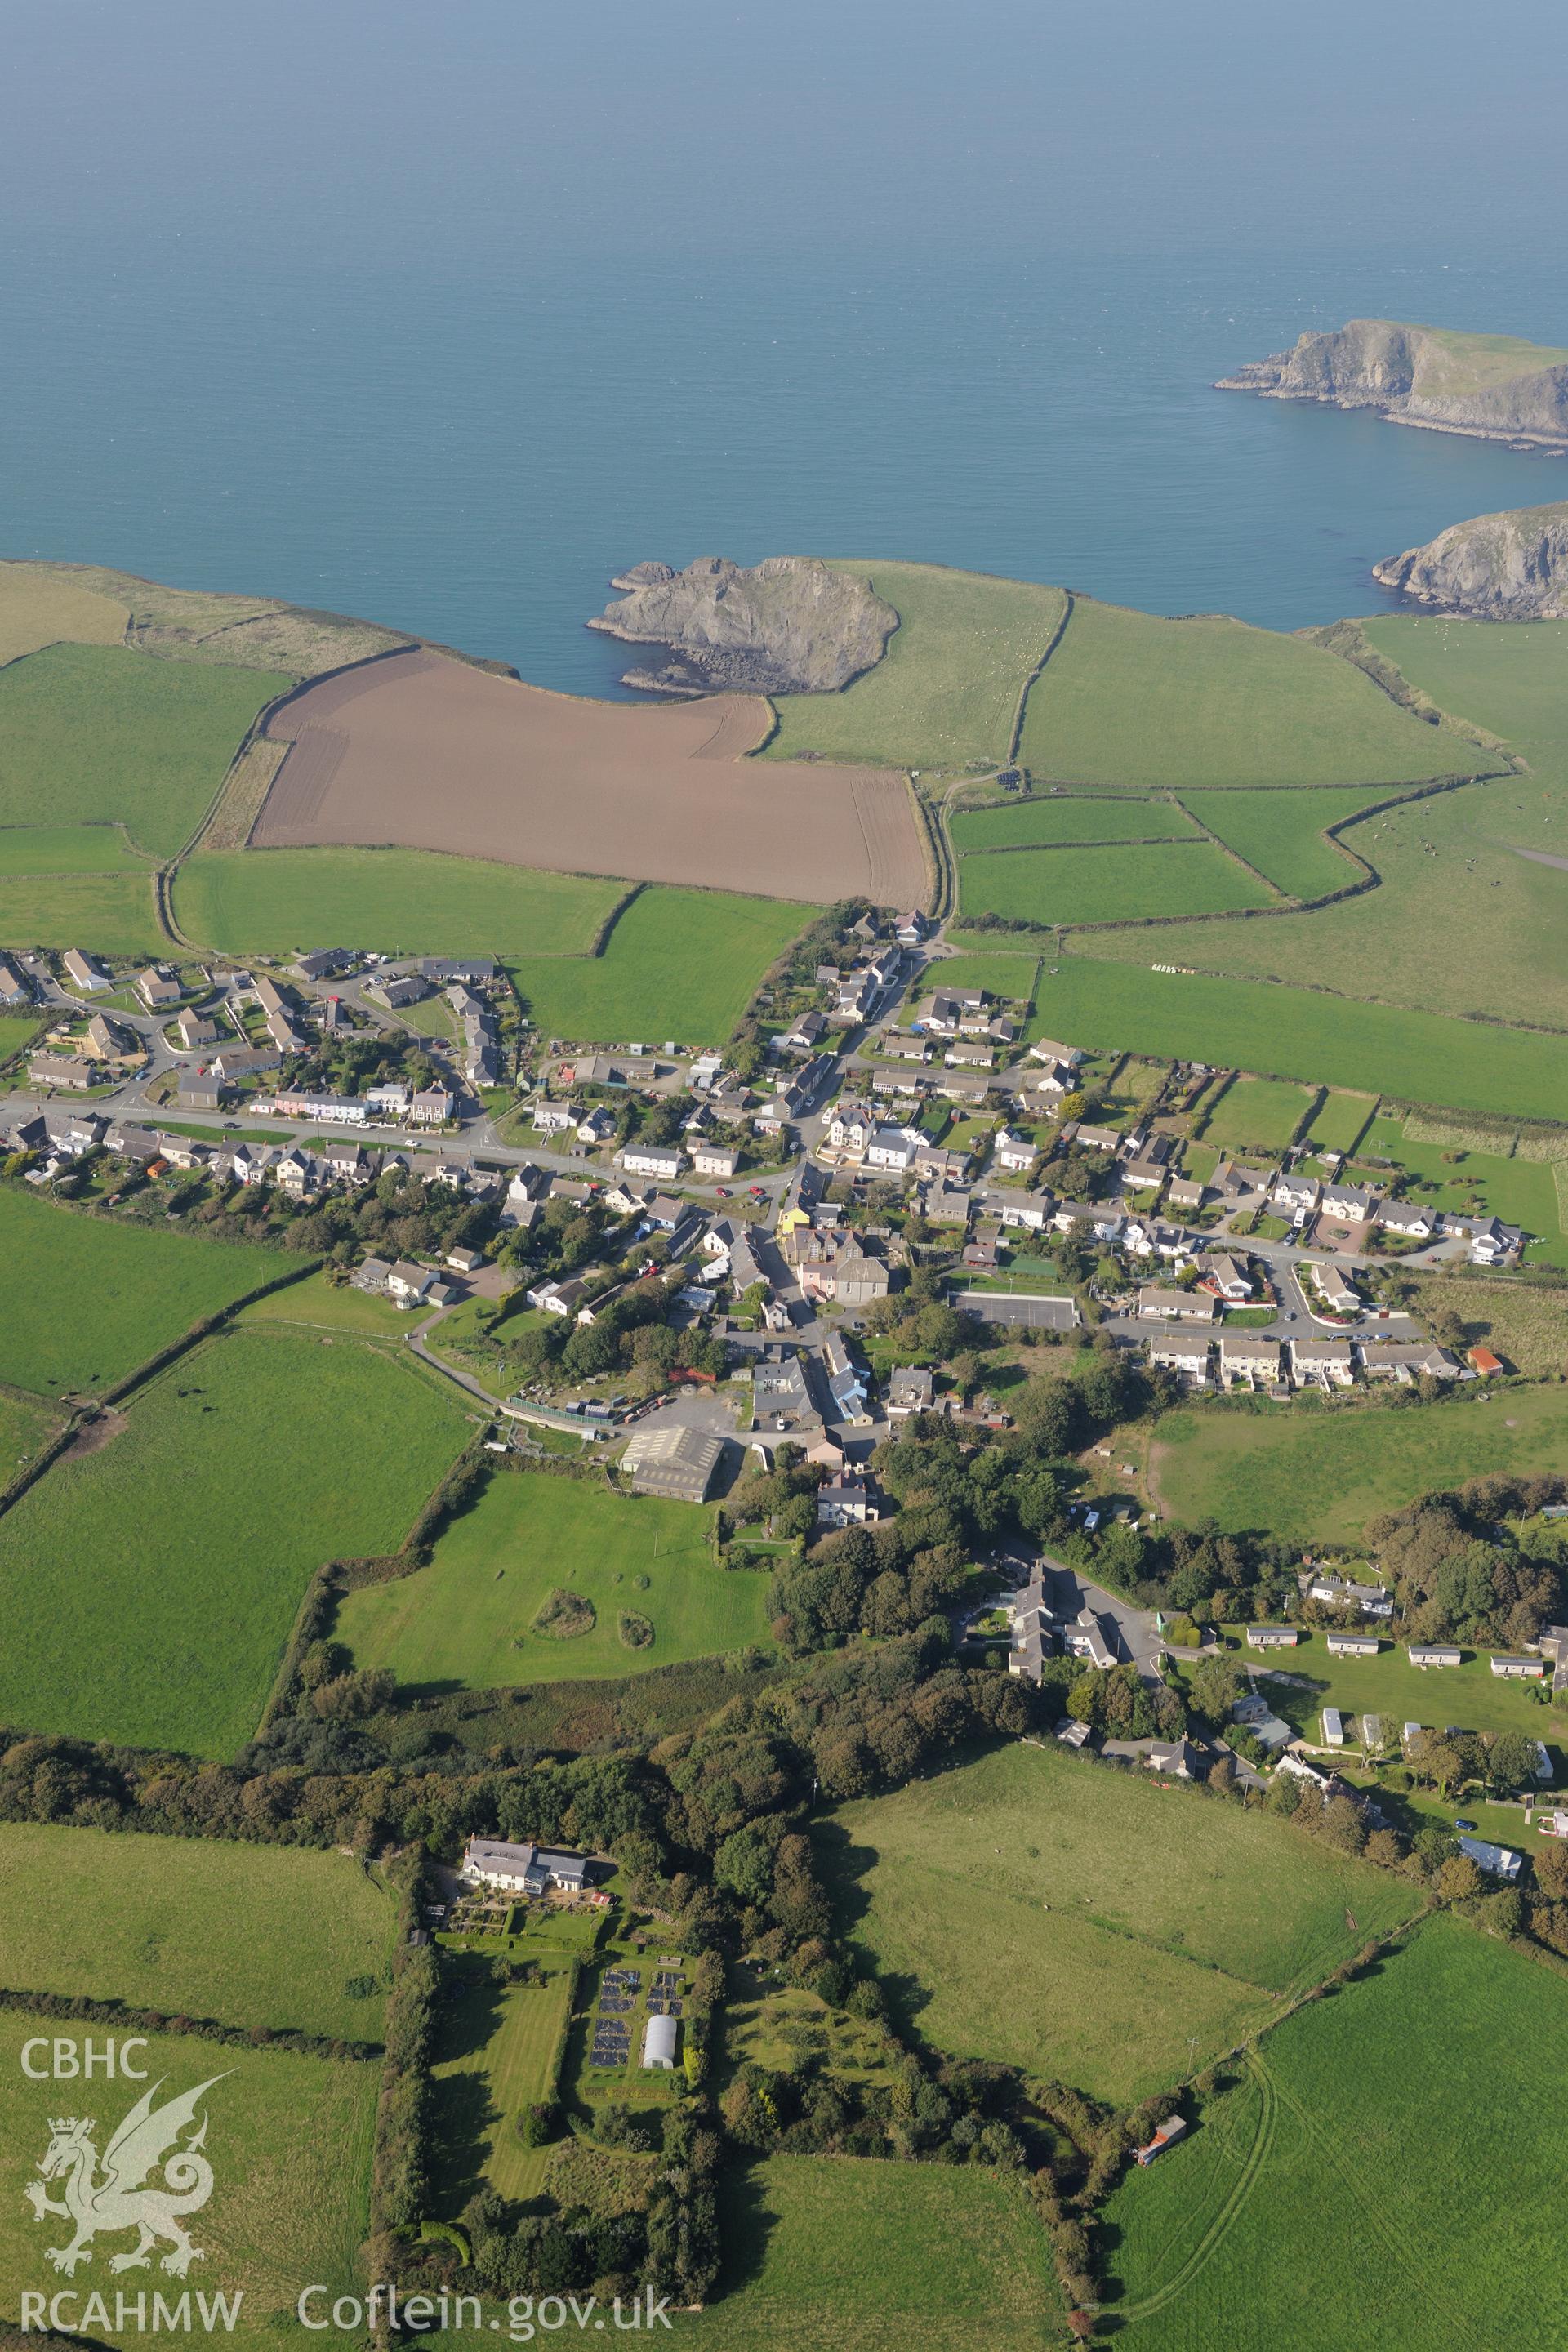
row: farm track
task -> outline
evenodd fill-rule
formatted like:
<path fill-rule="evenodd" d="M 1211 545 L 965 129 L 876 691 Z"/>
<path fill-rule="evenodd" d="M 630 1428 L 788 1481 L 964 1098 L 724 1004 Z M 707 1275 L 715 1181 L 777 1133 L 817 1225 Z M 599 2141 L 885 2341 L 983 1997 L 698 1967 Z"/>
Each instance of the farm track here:
<path fill-rule="evenodd" d="M 1257 2055 L 1249 2053 L 1248 2063 L 1258 2086 L 1260 2104 L 1258 2131 L 1238 2177 L 1196 2246 L 1168 2281 L 1137 2304 L 1116 2306 L 1116 2316 L 1128 2326 L 1155 2315 L 1187 2288 L 1205 2268 L 1231 2230 L 1261 2175 L 1272 2148 L 1278 2124 L 1279 2095 L 1272 2077 Z"/>

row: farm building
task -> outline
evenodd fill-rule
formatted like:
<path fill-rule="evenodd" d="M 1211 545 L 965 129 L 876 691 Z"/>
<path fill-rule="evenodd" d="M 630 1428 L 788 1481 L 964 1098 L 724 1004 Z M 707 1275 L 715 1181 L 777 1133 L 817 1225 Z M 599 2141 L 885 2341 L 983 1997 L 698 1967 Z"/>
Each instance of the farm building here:
<path fill-rule="evenodd" d="M 628 1443 L 622 1462 L 623 1471 L 636 1491 L 699 1504 L 705 1501 L 723 1454 L 723 1440 L 689 1427 L 671 1426 L 637 1433 Z"/>
<path fill-rule="evenodd" d="M 469 1837 L 461 1866 L 464 1877 L 507 1891 L 538 1895 L 556 1886 L 575 1893 L 587 1884 L 588 1860 L 579 1853 L 540 1848 L 531 1842 L 513 1843 Z"/>
<path fill-rule="evenodd" d="M 1246 1636 L 1247 1646 L 1258 1650 L 1296 1647 L 1299 1640 L 1299 1630 L 1295 1627 L 1278 1625 L 1252 1625 L 1247 1627 Z"/>
<path fill-rule="evenodd" d="M 1375 1634 L 1346 1632 L 1329 1632 L 1326 1637 L 1326 1646 L 1331 1656 L 1376 1656 L 1380 1647 L 1379 1638 Z"/>
<path fill-rule="evenodd" d="M 1136 2150 L 1136 2159 L 1141 2166 L 1147 2166 L 1167 2147 L 1184 2134 L 1186 2127 L 1184 2119 L 1178 2114 L 1168 2118 L 1157 2129 L 1149 2142 Z"/>
<path fill-rule="evenodd" d="M 1409 1662 L 1414 1665 L 1424 1667 L 1458 1667 L 1462 1663 L 1462 1653 L 1458 1645 L 1410 1643 L 1406 1647 Z"/>
<path fill-rule="evenodd" d="M 678 2021 L 668 2014 L 658 2014 L 647 2018 L 643 2044 L 642 2065 L 646 2068 L 658 2068 L 668 2071 L 674 2068 L 678 2034 Z"/>

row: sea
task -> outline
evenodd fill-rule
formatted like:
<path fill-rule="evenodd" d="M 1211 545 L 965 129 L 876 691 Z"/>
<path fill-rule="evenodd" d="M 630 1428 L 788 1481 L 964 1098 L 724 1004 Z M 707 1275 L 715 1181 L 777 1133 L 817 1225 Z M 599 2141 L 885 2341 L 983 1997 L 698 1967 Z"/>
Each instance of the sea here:
<path fill-rule="evenodd" d="M 512 664 L 529 679 L 578 694 L 616 695 L 627 651 L 584 627 L 628 563 L 790 552 L 912 559 L 1054 583 L 1162 614 L 1222 611 L 1280 630 L 1386 608 L 1371 564 L 1471 514 L 1568 496 L 1568 462 L 1336 411 L 1215 392 L 1213 379 L 1317 326 L 1384 314 L 1568 341 L 1568 281 L 1528 257 L 1454 264 L 1432 250 L 1280 254 L 1232 247 L 1148 256 L 1034 249 L 1025 236 L 983 248 L 760 256 L 534 249 L 495 261 L 403 237 L 384 256 L 231 259 L 222 240 L 70 231 L 0 250 L 7 357 L 0 420 L 0 552 L 104 562 L 185 586 L 252 592 L 369 618 Z"/>

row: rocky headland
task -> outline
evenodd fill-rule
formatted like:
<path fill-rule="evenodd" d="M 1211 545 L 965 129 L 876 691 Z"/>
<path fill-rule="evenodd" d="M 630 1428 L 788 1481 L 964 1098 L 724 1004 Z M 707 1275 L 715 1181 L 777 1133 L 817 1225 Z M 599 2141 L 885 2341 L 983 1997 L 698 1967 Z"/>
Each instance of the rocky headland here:
<path fill-rule="evenodd" d="M 1373 575 L 1381 583 L 1433 606 L 1460 614 L 1498 620 L 1568 619 L 1568 500 L 1484 515 L 1450 526 L 1429 542 L 1374 565 Z"/>
<path fill-rule="evenodd" d="M 1245 366 L 1215 385 L 1279 399 L 1311 400 L 1345 408 L 1376 407 L 1389 421 L 1568 454 L 1568 351 L 1540 347 L 1516 338 L 1466 334 L 1384 320 L 1355 320 L 1336 331 L 1305 331 L 1292 349 Z"/>
<path fill-rule="evenodd" d="M 748 570 L 721 558 L 700 558 L 679 572 L 660 562 L 642 562 L 617 576 L 614 584 L 629 592 L 586 625 L 627 641 L 666 647 L 670 657 L 656 668 L 635 668 L 626 673 L 624 683 L 647 691 L 679 694 L 732 691 L 778 693 L 837 691 L 880 660 L 900 615 L 862 579 L 833 570 L 818 558 L 773 557 Z"/>

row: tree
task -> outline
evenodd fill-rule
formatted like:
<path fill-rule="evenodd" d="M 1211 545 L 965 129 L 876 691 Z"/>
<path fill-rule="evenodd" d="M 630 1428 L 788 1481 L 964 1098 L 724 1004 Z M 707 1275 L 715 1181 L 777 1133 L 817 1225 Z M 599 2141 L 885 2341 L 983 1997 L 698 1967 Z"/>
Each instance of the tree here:
<path fill-rule="evenodd" d="M 1433 1882 L 1436 1893 L 1446 1902 L 1460 1902 L 1472 1898 L 1480 1892 L 1482 1884 L 1481 1874 L 1476 1864 L 1468 1856 L 1461 1853 L 1454 1855 L 1440 1864 Z"/>
<path fill-rule="evenodd" d="M 1521 1732 L 1509 1730 L 1500 1733 L 1493 1743 L 1487 1762 L 1487 1775 L 1491 1786 L 1500 1793 L 1510 1794 L 1533 1783 L 1537 1760 L 1533 1743 Z"/>
<path fill-rule="evenodd" d="M 1536 1881 L 1544 1894 L 1557 1900 L 1568 1899 L 1568 1843 L 1549 1840 L 1533 1857 L 1533 1869 Z"/>

